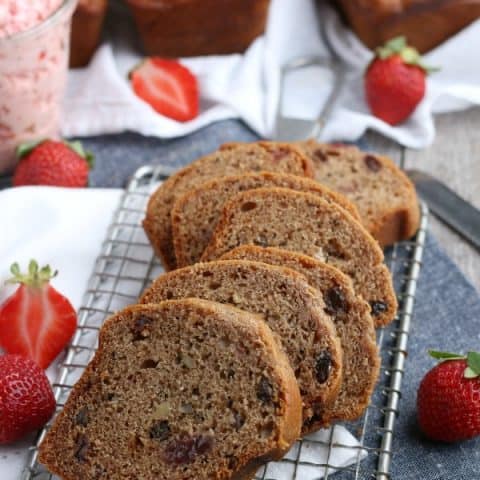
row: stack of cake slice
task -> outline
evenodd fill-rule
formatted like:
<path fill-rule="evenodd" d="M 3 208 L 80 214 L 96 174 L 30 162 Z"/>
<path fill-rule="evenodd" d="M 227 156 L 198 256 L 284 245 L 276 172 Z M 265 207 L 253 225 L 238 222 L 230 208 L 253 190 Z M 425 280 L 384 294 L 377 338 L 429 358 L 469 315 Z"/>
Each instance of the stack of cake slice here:
<path fill-rule="evenodd" d="M 297 438 L 338 421 L 354 420 L 364 413 L 377 380 L 380 364 L 375 338 L 375 327 L 386 325 L 395 318 L 397 305 L 390 274 L 383 262 L 382 246 L 413 234 L 418 224 L 418 208 L 414 188 L 389 159 L 361 152 L 353 147 L 332 147 L 311 142 L 295 145 L 260 142 L 251 144 L 229 144 L 176 173 L 151 196 L 143 225 L 154 249 L 167 269 L 143 294 L 137 306 L 130 307 L 108 320 L 101 332 L 99 350 L 42 445 L 39 457 L 51 470 L 66 479 L 101 479 L 126 477 L 169 479 L 250 479 L 260 464 L 281 457 Z"/>

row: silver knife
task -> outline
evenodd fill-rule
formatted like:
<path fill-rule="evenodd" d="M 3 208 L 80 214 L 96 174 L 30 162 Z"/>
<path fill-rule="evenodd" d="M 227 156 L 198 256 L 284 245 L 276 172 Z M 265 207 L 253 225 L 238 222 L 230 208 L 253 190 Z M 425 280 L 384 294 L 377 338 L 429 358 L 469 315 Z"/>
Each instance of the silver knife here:
<path fill-rule="evenodd" d="M 444 184 L 426 173 L 415 170 L 408 170 L 406 173 L 414 183 L 420 196 L 426 201 L 433 213 L 473 244 L 478 249 L 480 249 L 480 210 L 479 210 L 459 196 Z"/>

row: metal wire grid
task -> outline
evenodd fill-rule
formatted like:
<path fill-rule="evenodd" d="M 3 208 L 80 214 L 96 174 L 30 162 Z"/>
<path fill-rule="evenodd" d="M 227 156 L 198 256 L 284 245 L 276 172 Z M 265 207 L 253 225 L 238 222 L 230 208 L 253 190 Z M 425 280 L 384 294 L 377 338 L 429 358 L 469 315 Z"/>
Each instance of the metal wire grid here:
<path fill-rule="evenodd" d="M 377 339 L 382 358 L 381 375 L 370 405 L 359 421 L 343 424 L 360 442 L 360 447 L 338 443 L 336 427 L 299 440 L 283 460 L 263 466 L 256 475 L 255 480 L 315 480 L 334 476 L 335 480 L 366 479 L 388 480 L 395 420 L 398 415 L 401 385 L 407 351 L 408 334 L 413 311 L 417 279 L 419 275 L 426 234 L 428 213 L 426 206 L 422 205 L 421 227 L 414 241 L 398 243 L 386 253 L 386 260 L 392 272 L 399 303 L 399 310 L 396 320 L 388 327 L 378 330 Z M 78 327 L 53 387 L 57 405 L 57 412 L 62 409 L 72 388 L 95 353 L 99 328 L 108 316 L 129 304 L 135 303 L 139 295 L 147 285 L 164 270 L 154 256 L 141 226 L 147 200 L 152 192 L 171 172 L 162 167 L 142 167 L 137 171 L 129 184 L 112 221 L 88 285 L 78 317 Z M 56 477 L 48 473 L 37 461 L 38 447 L 48 431 L 48 424 L 39 434 L 35 443 L 30 449 L 28 462 L 23 475 L 23 480 L 52 480 Z M 347 466 L 333 463 L 334 448 L 347 452 L 354 462 Z M 318 463 L 319 451 L 327 458 L 326 463 Z M 279 462 L 282 467 L 280 476 L 278 469 Z"/>

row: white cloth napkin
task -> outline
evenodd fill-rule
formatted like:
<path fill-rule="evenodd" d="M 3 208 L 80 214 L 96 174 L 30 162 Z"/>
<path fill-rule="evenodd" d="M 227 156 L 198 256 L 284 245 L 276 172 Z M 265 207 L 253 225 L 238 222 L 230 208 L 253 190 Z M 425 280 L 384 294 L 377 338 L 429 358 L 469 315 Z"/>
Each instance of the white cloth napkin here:
<path fill-rule="evenodd" d="M 88 68 L 71 71 L 65 105 L 62 132 L 64 136 L 94 135 L 132 130 L 143 134 L 167 138 L 181 136 L 221 119 L 241 118 L 260 135 L 268 138 L 273 135 L 279 94 L 280 67 L 287 61 L 298 56 L 317 54 L 329 55 L 319 33 L 319 18 L 335 52 L 351 69 L 342 96 L 321 137 L 323 141 L 357 139 L 368 129 L 374 129 L 410 148 L 423 148 L 432 143 L 435 135 L 433 114 L 458 110 L 480 104 L 480 70 L 471 53 L 480 50 L 480 21 L 473 24 L 425 56 L 425 63 L 441 67 L 441 71 L 431 76 L 426 97 L 410 119 L 400 126 L 392 127 L 370 114 L 363 95 L 363 73 L 372 55 L 340 20 L 336 12 L 329 5 L 321 4 L 317 15 L 314 0 L 272 0 L 266 34 L 255 41 L 244 55 L 231 55 L 190 58 L 182 60 L 198 76 L 202 99 L 201 115 L 191 122 L 180 123 L 161 116 L 134 95 L 127 81 L 127 72 L 142 59 L 134 49 L 134 32 L 126 16 L 121 14 L 111 22 L 106 42 L 99 50 Z M 298 118 L 311 119 L 316 117 L 332 83 L 332 78 L 323 69 L 311 69 L 303 74 L 297 74 L 287 90 L 284 111 Z"/>
<path fill-rule="evenodd" d="M 99 253 L 114 211 L 118 204 L 122 191 L 101 189 L 67 189 L 47 187 L 24 187 L 0 191 L 0 207 L 4 229 L 0 237 L 0 303 L 12 293 L 14 286 L 3 286 L 3 281 L 10 277 L 9 265 L 17 260 L 24 268 L 31 258 L 37 259 L 40 264 L 49 264 L 60 272 L 51 282 L 55 287 L 67 296 L 75 307 L 79 307 L 96 258 Z M 328 459 L 330 465 L 338 467 L 347 466 L 366 456 L 365 450 L 347 447 L 358 447 L 359 443 L 343 426 L 336 426 L 333 432 L 324 429 L 307 438 L 328 443 L 330 437 L 336 445 L 329 454 L 328 447 L 305 440 L 300 459 L 306 462 L 326 463 Z M 15 480 L 19 478 L 27 458 L 27 449 L 34 438 L 30 437 L 11 446 L 0 446 L 0 480 Z M 268 466 L 267 477 L 282 480 L 292 480 L 291 463 L 273 463 Z M 303 464 L 296 475 L 303 480 L 319 479 L 324 469 L 315 469 Z M 49 378 L 53 380 L 57 371 L 57 361 L 48 371 Z M 297 446 L 287 456 L 292 459 L 297 458 Z"/>
<path fill-rule="evenodd" d="M 69 298 L 75 309 L 79 307 L 97 256 L 98 255 L 114 210 L 118 203 L 122 190 L 109 189 L 67 189 L 50 187 L 21 187 L 0 191 L 0 209 L 3 227 L 0 231 L 0 304 L 17 288 L 12 285 L 4 285 L 4 281 L 11 277 L 9 270 L 11 264 L 16 261 L 20 263 L 22 270 L 26 270 L 29 260 L 34 257 L 41 265 L 49 264 L 60 273 L 52 281 L 52 285 Z M 18 480 L 27 461 L 27 448 L 33 443 L 34 435 L 10 446 L 0 446 L 0 480 Z M 57 374 L 57 367 L 54 363 L 46 372 L 52 382 Z"/>

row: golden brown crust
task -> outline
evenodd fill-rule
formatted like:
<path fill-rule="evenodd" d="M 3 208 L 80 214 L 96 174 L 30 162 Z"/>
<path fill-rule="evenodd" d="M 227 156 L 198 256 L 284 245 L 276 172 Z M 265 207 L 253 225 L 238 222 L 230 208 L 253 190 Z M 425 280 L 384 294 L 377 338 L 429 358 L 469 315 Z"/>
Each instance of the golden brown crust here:
<path fill-rule="evenodd" d="M 301 152 L 299 148 L 285 143 L 275 142 L 255 142 L 253 143 L 231 143 L 223 145 L 217 151 L 202 157 L 176 173 L 163 183 L 152 195 L 149 200 L 143 226 L 155 252 L 160 258 L 166 269 L 170 270 L 176 267 L 176 263 L 172 238 L 171 219 L 171 210 L 176 199 L 198 184 L 219 176 L 238 174 L 242 172 L 267 170 L 312 177 L 313 169 L 310 159 Z"/>
<path fill-rule="evenodd" d="M 341 194 L 335 192 L 311 179 L 287 174 L 268 172 L 259 172 L 216 178 L 201 184 L 176 200 L 171 213 L 172 222 L 173 240 L 177 267 L 181 267 L 195 263 L 200 257 L 210 240 L 220 215 L 223 204 L 234 194 L 251 189 L 270 186 L 283 187 L 316 194 L 330 202 L 334 202 L 340 205 L 358 220 L 360 216 L 355 206 Z"/>
<path fill-rule="evenodd" d="M 406 36 L 410 45 L 414 46 L 421 52 L 425 52 L 436 46 L 468 25 L 480 16 L 480 0 L 399 0 L 394 2 L 378 0 L 337 0 L 344 11 L 350 24 L 363 43 L 372 49 L 399 35 Z"/>
<path fill-rule="evenodd" d="M 204 472 L 203 467 L 197 466 L 196 478 L 224 480 L 243 477 L 242 471 L 250 471 L 249 466 L 256 462 L 280 459 L 299 436 L 301 420 L 301 399 L 294 375 L 283 352 L 278 346 L 271 332 L 261 319 L 233 307 L 197 299 L 185 299 L 153 305 L 138 305 L 127 308 L 107 320 L 100 333 L 99 348 L 94 358 L 74 388 L 63 410 L 55 420 L 53 425 L 40 447 L 39 459 L 52 472 L 67 480 L 95 480 L 100 473 L 106 478 L 119 478 L 118 472 L 128 468 L 133 478 L 145 477 L 145 471 L 141 470 L 142 456 L 134 449 L 146 448 L 146 454 L 152 463 L 151 449 L 158 450 L 152 465 L 156 472 L 155 477 L 164 480 L 174 478 L 171 467 L 161 461 L 162 444 L 145 438 L 135 447 L 137 441 L 127 448 L 120 442 L 109 445 L 109 451 L 116 452 L 114 456 L 106 455 L 98 450 L 102 445 L 102 440 L 94 435 L 97 411 L 99 404 L 92 401 L 92 391 L 108 379 L 108 389 L 113 388 L 114 382 L 122 380 L 112 380 L 110 370 L 104 370 L 109 358 L 118 358 L 123 352 L 112 343 L 118 341 L 119 334 L 128 333 L 129 343 L 139 324 L 147 316 L 148 322 L 141 325 L 146 331 L 144 339 L 156 338 L 156 329 L 167 331 L 170 323 L 182 322 L 182 328 L 195 330 L 195 324 L 211 324 L 217 331 L 224 323 L 237 334 L 238 340 L 246 339 L 258 349 L 252 358 L 261 358 L 268 368 L 268 374 L 278 394 L 274 416 L 276 424 L 271 426 L 272 432 L 266 441 L 254 438 L 240 450 L 244 455 L 236 459 L 236 467 L 227 466 L 228 462 L 222 458 L 210 461 L 209 472 Z M 70 451 L 79 438 L 88 439 L 83 457 Z M 121 439 L 123 424 L 116 423 L 106 427 L 114 430 Z M 127 435 L 130 428 L 139 428 L 134 419 L 130 419 Z M 87 414 L 79 421 L 79 412 L 86 410 Z M 158 415 L 158 404 L 153 410 L 153 415 Z M 177 478 L 185 478 L 183 469 Z M 133 415 L 143 415 L 133 408 Z M 139 362 L 137 358 L 131 358 L 132 363 Z M 262 375 L 266 367 L 259 367 Z M 223 411 L 218 411 L 219 421 Z M 139 350 L 137 355 L 145 355 Z M 150 467 L 146 467 L 150 476 Z M 126 408 L 122 405 L 121 413 Z M 143 417 L 150 415 L 144 412 Z M 232 436 L 235 431 L 232 426 Z"/>
<path fill-rule="evenodd" d="M 90 0 L 84 1 L 80 0 L 72 19 L 70 46 L 70 67 L 77 68 L 87 65 L 100 42 L 102 29 L 107 9 L 108 0 Z"/>
<path fill-rule="evenodd" d="M 418 201 L 414 186 L 406 175 L 390 158 L 376 154 L 363 152 L 352 146 L 335 146 L 319 143 L 313 140 L 297 143 L 311 159 L 314 165 L 316 180 L 330 188 L 343 194 L 356 206 L 361 216 L 363 225 L 382 246 L 390 245 L 398 241 L 409 239 L 415 234 L 419 226 L 420 217 Z"/>
<path fill-rule="evenodd" d="M 269 4 L 269 0 L 206 0 L 171 0 L 162 2 L 149 0 L 127 0 L 135 20 L 138 31 L 147 54 L 171 57 L 183 57 L 241 52 L 245 50 L 255 38 L 263 33 L 265 26 Z"/>
<path fill-rule="evenodd" d="M 232 304 L 244 310 L 262 315 L 285 349 L 300 386 L 303 398 L 305 421 L 311 417 L 314 407 L 323 408 L 329 407 L 336 400 L 341 383 L 342 373 L 342 351 L 336 331 L 331 319 L 324 311 L 325 306 L 319 293 L 308 284 L 305 277 L 291 269 L 268 265 L 263 263 L 240 260 L 225 260 L 198 264 L 172 271 L 158 277 L 142 295 L 139 301 L 143 303 L 154 303 L 169 298 L 181 298 L 196 297 L 218 302 Z M 318 367 L 320 359 L 326 360 Z"/>
<path fill-rule="evenodd" d="M 355 294 L 350 279 L 334 267 L 302 254 L 272 247 L 264 248 L 252 245 L 239 247 L 224 255 L 221 259 L 239 259 L 263 262 L 274 265 L 280 265 L 294 270 L 304 275 L 312 287 L 320 291 L 335 326 L 341 342 L 344 354 L 343 379 L 339 394 L 334 404 L 320 412 L 302 429 L 302 433 L 306 434 L 327 426 L 336 421 L 356 420 L 362 414 L 369 403 L 371 395 L 378 377 L 380 362 L 376 340 L 373 320 L 369 312 L 369 305 Z"/>
<path fill-rule="evenodd" d="M 331 264 L 351 277 L 356 291 L 370 304 L 376 326 L 386 325 L 394 319 L 397 307 L 397 302 L 390 273 L 383 263 L 383 253 L 376 242 L 360 223 L 355 220 L 350 214 L 336 204 L 330 204 L 317 196 L 284 188 L 260 188 L 237 194 L 226 203 L 220 220 L 210 243 L 202 255 L 202 261 L 209 261 L 219 258 L 227 252 L 241 245 L 252 245 L 279 247 L 303 253 Z"/>

